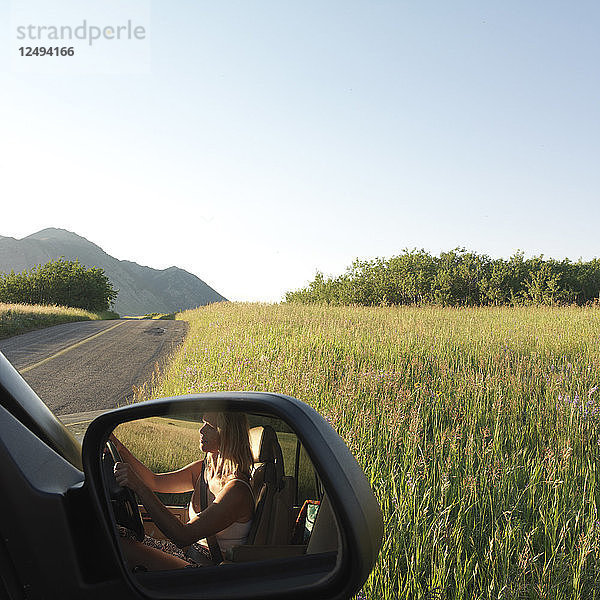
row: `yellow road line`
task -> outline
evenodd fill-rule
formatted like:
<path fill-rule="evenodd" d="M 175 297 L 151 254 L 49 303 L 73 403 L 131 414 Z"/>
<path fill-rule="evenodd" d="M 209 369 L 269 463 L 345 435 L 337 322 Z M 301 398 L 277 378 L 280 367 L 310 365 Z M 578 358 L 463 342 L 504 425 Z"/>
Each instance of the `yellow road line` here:
<path fill-rule="evenodd" d="M 71 350 L 84 344 L 91 340 L 100 336 L 104 334 L 125 323 L 125 321 L 120 321 L 120 322 L 89 337 L 63 349 L 55 354 L 40 361 L 24 368 L 19 371 L 22 374 L 40 366 L 66 353 Z"/>
<path fill-rule="evenodd" d="M 63 423 L 67 428 L 72 426 L 79 425 L 87 423 L 89 423 L 95 419 L 91 418 L 90 419 L 73 423 Z M 58 418 L 60 419 L 60 415 Z"/>

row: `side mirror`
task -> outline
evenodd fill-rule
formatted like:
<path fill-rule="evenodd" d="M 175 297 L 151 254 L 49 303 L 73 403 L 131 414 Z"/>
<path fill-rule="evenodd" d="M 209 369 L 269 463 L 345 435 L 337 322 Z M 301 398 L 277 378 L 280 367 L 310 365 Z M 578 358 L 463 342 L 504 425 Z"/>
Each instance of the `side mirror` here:
<path fill-rule="evenodd" d="M 145 402 L 103 414 L 90 424 L 83 443 L 83 466 L 96 510 L 120 560 L 123 577 L 144 596 L 160 599 L 188 598 L 217 599 L 315 598 L 334 599 L 349 598 L 358 592 L 374 566 L 382 543 L 383 523 L 381 511 L 362 469 L 339 436 L 319 414 L 306 404 L 290 397 L 276 394 L 237 392 L 233 393 L 193 395 Z M 137 502 L 133 500 L 116 500 L 115 488 L 107 473 L 107 441 L 112 432 L 153 472 L 173 471 L 201 458 L 198 431 L 206 414 L 230 414 L 242 414 L 249 424 L 255 474 L 249 482 L 255 493 L 256 507 L 248 541 L 226 548 L 221 563 L 197 568 L 167 568 L 163 570 L 133 570 L 118 524 L 137 531 L 133 537 L 141 538 L 136 516 L 123 517 Z M 164 536 L 150 514 L 140 506 L 145 533 L 159 539 Z M 168 509 L 183 522 L 187 522 L 190 502 L 195 506 L 195 490 L 192 500 L 184 496 L 179 509 L 175 506 Z M 278 534 L 258 523 L 277 522 Z M 160 497 L 164 505 L 173 504 L 173 497 Z"/>

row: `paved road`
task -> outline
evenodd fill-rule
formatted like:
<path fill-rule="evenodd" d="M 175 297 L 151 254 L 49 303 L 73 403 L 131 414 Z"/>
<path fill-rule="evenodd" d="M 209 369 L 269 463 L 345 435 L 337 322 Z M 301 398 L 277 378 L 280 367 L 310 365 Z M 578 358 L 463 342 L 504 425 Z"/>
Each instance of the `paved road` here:
<path fill-rule="evenodd" d="M 133 386 L 139 386 L 150 380 L 157 365 L 163 365 L 169 356 L 183 340 L 188 324 L 182 321 L 142 320 L 114 320 L 110 321 L 88 321 L 64 324 L 24 334 L 0 341 L 0 349 L 11 363 L 18 369 L 29 384 L 56 415 L 63 415 L 112 408 L 125 404 L 133 395 Z"/>

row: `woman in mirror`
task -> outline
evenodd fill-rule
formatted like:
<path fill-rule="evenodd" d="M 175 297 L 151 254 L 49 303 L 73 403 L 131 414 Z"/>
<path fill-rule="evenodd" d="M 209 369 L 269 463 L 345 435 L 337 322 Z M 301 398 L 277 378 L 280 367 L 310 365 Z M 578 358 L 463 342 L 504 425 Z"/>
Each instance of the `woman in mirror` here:
<path fill-rule="evenodd" d="M 173 472 L 156 474 L 139 461 L 113 434 L 110 439 L 115 445 L 123 461 L 114 464 L 115 481 L 136 493 L 155 524 L 177 547 L 185 549 L 186 560 L 126 537 L 122 538 L 125 556 L 130 566 L 151 570 L 181 568 L 186 566 L 216 564 L 215 547 L 222 552 L 233 546 L 245 543 L 252 523 L 255 504 L 250 479 L 252 460 L 246 415 L 242 413 L 206 413 L 200 430 L 200 448 L 206 457 Z M 189 506 L 189 521 L 183 524 L 153 493 L 179 493 L 193 491 Z M 200 500 L 202 472 L 208 488 L 208 506 L 201 511 Z"/>

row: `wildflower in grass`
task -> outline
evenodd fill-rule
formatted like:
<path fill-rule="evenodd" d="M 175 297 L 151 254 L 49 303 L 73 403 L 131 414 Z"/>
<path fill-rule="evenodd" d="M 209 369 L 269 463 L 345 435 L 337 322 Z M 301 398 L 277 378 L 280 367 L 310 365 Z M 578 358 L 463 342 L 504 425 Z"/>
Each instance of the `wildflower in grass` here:
<path fill-rule="evenodd" d="M 443 472 L 445 473 L 442 473 L 441 484 L 441 488 L 442 492 L 445 492 L 450 486 L 450 480 L 449 475 L 447 472 Z"/>
<path fill-rule="evenodd" d="M 472 433 L 468 435 L 467 441 L 465 449 L 467 456 L 472 457 L 474 453 L 474 437 Z"/>
<path fill-rule="evenodd" d="M 443 450 L 445 446 L 448 436 L 447 430 L 443 430 L 436 439 L 435 446 L 435 448 L 436 452 L 441 453 Z"/>
<path fill-rule="evenodd" d="M 422 430 L 422 424 L 420 412 L 420 406 L 412 409 L 411 411 L 409 427 L 409 433 L 414 440 L 420 437 Z"/>
<path fill-rule="evenodd" d="M 586 536 L 583 532 L 579 534 L 576 544 L 576 549 L 581 552 L 586 550 Z"/>
<path fill-rule="evenodd" d="M 524 571 L 528 568 L 531 561 L 532 555 L 528 544 L 518 555 L 517 564 L 520 569 Z"/>
<path fill-rule="evenodd" d="M 498 416 L 502 415 L 504 412 L 505 408 L 502 396 L 500 394 L 494 401 L 493 407 L 496 412 L 497 412 Z"/>
<path fill-rule="evenodd" d="M 414 467 L 415 477 L 417 481 L 421 480 L 426 478 L 427 474 L 427 463 L 423 457 L 419 457 L 416 461 Z"/>
<path fill-rule="evenodd" d="M 503 464 L 501 460 L 497 460 L 488 470 L 491 481 L 494 482 L 500 481 L 502 479 L 503 469 Z"/>
<path fill-rule="evenodd" d="M 593 386 L 588 392 L 588 397 L 590 397 L 598 390 L 598 386 Z"/>
<path fill-rule="evenodd" d="M 555 472 L 557 464 L 556 463 L 556 457 L 555 453 L 553 449 L 548 447 L 545 451 L 543 460 L 544 468 L 546 472 L 548 478 L 552 478 Z"/>
<path fill-rule="evenodd" d="M 323 415 L 328 423 L 335 429 L 337 428 L 340 421 L 340 417 L 339 413 L 337 409 L 332 409 Z"/>
<path fill-rule="evenodd" d="M 474 492 L 476 487 L 476 481 L 474 477 L 475 476 L 469 475 L 464 479 L 464 488 L 469 492 Z"/>

